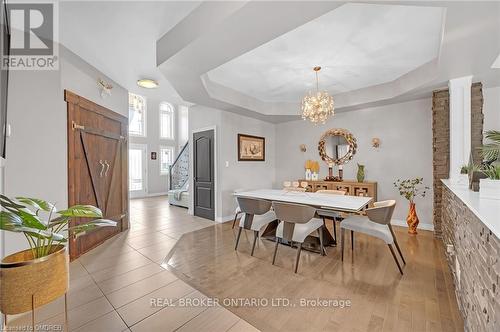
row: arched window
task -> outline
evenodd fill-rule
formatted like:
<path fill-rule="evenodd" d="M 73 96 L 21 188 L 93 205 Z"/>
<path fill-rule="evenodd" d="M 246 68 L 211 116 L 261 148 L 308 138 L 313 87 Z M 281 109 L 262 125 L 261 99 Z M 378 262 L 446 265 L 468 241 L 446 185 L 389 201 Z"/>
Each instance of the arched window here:
<path fill-rule="evenodd" d="M 174 140 L 174 109 L 171 104 L 166 102 L 162 102 L 159 106 L 160 120 L 160 139 L 167 139 Z"/>
<path fill-rule="evenodd" d="M 129 93 L 129 135 L 136 136 L 146 137 L 146 101 L 145 97 L 131 93 Z"/>

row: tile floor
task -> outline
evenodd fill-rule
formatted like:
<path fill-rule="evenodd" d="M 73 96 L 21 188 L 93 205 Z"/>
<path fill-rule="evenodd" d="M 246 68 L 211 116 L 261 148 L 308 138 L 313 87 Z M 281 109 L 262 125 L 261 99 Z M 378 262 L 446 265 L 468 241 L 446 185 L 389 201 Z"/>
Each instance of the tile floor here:
<path fill-rule="evenodd" d="M 74 261 L 70 263 L 70 288 L 68 294 L 69 331 L 95 332 L 107 331 L 258 331 L 249 324 L 221 306 L 195 306 L 201 301 L 208 301 L 207 297 L 181 280 L 161 265 L 165 257 L 183 234 L 207 227 L 213 227 L 214 223 L 201 218 L 189 216 L 186 209 L 168 206 L 166 196 L 132 200 L 130 206 L 130 229 L 108 241 Z M 60 330 L 64 321 L 64 297 L 36 310 L 35 319 L 38 330 Z M 31 314 L 8 316 L 8 330 L 14 331 L 31 325 Z M 151 301 L 157 299 L 169 299 L 169 305 L 152 305 Z"/>

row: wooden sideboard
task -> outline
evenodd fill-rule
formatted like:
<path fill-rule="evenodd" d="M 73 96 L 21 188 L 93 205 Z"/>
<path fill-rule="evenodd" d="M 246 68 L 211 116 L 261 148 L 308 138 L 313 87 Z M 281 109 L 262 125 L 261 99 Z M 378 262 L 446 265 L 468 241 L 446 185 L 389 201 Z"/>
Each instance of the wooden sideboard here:
<path fill-rule="evenodd" d="M 345 180 L 340 182 L 332 181 L 326 181 L 322 180 L 318 181 L 298 180 L 308 182 L 307 191 L 310 192 L 315 192 L 318 190 L 341 190 L 346 192 L 346 195 L 358 196 L 362 196 L 373 197 L 375 202 L 377 199 L 377 182 L 358 182 L 354 180 Z"/>

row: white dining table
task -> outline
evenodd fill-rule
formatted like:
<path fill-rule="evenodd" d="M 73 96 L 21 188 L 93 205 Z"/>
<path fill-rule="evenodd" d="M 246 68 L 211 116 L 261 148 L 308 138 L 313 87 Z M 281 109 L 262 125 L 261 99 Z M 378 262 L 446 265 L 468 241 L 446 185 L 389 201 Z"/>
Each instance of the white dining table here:
<path fill-rule="evenodd" d="M 233 193 L 237 197 L 243 197 L 261 199 L 272 201 L 285 202 L 307 205 L 315 207 L 319 209 L 353 213 L 362 211 L 373 199 L 372 197 L 327 194 L 321 193 L 299 192 L 276 189 L 259 189 L 255 190 L 244 191 Z"/>

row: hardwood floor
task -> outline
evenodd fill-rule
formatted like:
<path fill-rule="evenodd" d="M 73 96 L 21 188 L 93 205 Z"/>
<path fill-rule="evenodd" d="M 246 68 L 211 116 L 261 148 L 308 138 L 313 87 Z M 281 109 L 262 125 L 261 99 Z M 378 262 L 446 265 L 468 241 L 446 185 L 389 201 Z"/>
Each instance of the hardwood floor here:
<path fill-rule="evenodd" d="M 169 254 L 165 262 L 169 269 L 181 279 L 208 296 L 218 298 L 223 305 L 227 299 L 251 298 L 267 300 L 267 306 L 235 305 L 225 307 L 262 331 L 421 331 L 463 331 L 463 322 L 459 314 L 450 272 L 445 261 L 442 242 L 433 238 L 432 232 L 420 231 L 418 236 L 409 236 L 404 228 L 394 227 L 407 262 L 404 268 L 404 276 L 400 275 L 389 250 L 382 241 L 356 233 L 354 254 L 348 242 L 344 263 L 340 258 L 340 248 L 332 247 L 327 248 L 328 256 L 323 257 L 318 254 L 303 251 L 297 275 L 293 273 L 295 249 L 280 245 L 275 266 L 271 265 L 274 243 L 264 239 L 259 240 L 254 257 L 250 256 L 253 234 L 249 232 L 242 234 L 238 251 L 233 251 L 237 229 L 231 229 L 231 223 L 225 223 L 184 234 Z M 317 298 L 331 300 L 349 300 L 352 304 L 348 307 L 301 307 L 301 300 Z M 288 307 L 271 305 L 272 299 L 290 301 Z"/>

